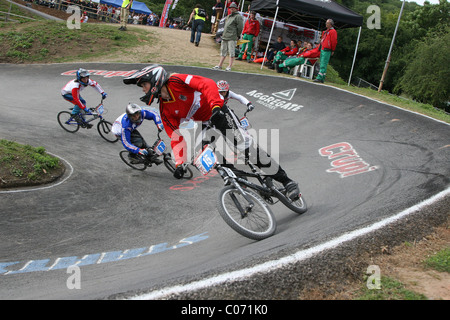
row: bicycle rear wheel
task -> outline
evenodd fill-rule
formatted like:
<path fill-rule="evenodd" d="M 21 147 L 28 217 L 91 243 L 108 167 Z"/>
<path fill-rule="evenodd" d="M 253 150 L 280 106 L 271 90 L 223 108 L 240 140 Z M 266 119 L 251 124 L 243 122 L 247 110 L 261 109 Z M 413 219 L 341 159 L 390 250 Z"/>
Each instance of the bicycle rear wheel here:
<path fill-rule="evenodd" d="M 136 170 L 142 171 L 146 169 L 148 165 L 148 162 L 143 159 L 139 156 L 135 159 L 130 159 L 129 156 L 129 152 L 126 150 L 122 150 L 119 154 L 123 162 L 124 162 L 130 167 Z"/>
<path fill-rule="evenodd" d="M 66 131 L 72 133 L 74 133 L 78 131 L 80 127 L 76 120 L 74 118 L 72 114 L 68 111 L 62 111 L 58 113 L 57 118 L 59 125 Z"/>
<path fill-rule="evenodd" d="M 220 191 L 218 199 L 218 211 L 227 224 L 238 233 L 248 238 L 256 240 L 261 240 L 272 236 L 276 230 L 276 221 L 272 212 L 265 201 L 252 191 L 248 190 L 245 191 L 247 197 L 248 197 L 253 201 L 254 205 L 250 210 L 248 207 L 248 202 L 239 191 L 233 186 L 227 186 Z"/>
<path fill-rule="evenodd" d="M 164 164 L 168 170 L 172 173 L 174 173 L 175 169 L 176 169 L 175 164 L 170 154 L 164 154 Z M 191 179 L 193 176 L 193 172 L 189 167 L 185 167 L 186 171 L 183 177 L 183 179 Z"/>
<path fill-rule="evenodd" d="M 114 134 L 112 132 L 112 123 L 103 119 L 99 121 L 97 125 L 97 129 L 101 137 L 105 139 L 107 141 L 111 143 L 114 143 L 118 141 L 118 137 Z"/>

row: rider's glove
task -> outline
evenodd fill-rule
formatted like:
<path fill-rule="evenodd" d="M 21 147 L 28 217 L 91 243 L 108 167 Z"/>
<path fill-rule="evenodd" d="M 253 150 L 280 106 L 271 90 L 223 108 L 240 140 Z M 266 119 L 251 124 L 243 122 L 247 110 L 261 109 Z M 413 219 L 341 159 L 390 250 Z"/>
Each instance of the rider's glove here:
<path fill-rule="evenodd" d="M 163 131 L 164 129 L 164 125 L 162 123 L 158 123 L 160 124 L 157 124 L 157 127 L 159 131 Z"/>
<path fill-rule="evenodd" d="M 89 113 L 92 111 L 87 107 L 84 109 L 85 113 Z"/>
<path fill-rule="evenodd" d="M 184 175 L 185 171 L 184 170 L 183 165 L 178 165 L 173 174 L 173 176 L 177 179 L 182 179 Z"/>
<path fill-rule="evenodd" d="M 254 108 L 254 107 L 250 101 L 247 105 L 247 109 L 249 112 L 253 110 Z"/>
<path fill-rule="evenodd" d="M 145 149 L 139 149 L 139 154 L 145 156 L 149 155 L 148 154 L 148 151 Z"/>
<path fill-rule="evenodd" d="M 216 127 L 220 128 L 224 127 L 224 125 L 226 121 L 225 114 L 219 106 L 215 106 L 212 110 L 212 115 L 210 119 L 212 125 L 216 126 Z"/>
<path fill-rule="evenodd" d="M 106 99 L 107 97 L 107 95 L 104 91 L 102 94 L 102 99 Z"/>

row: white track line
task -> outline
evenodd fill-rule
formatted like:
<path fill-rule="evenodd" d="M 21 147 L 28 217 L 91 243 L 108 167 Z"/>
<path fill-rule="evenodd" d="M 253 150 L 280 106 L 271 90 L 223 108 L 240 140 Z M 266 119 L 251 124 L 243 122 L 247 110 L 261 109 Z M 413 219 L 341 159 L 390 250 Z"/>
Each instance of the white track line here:
<path fill-rule="evenodd" d="M 67 164 L 70 169 L 70 171 L 68 175 L 62 180 L 55 184 L 51 184 L 39 187 L 34 188 L 18 189 L 12 190 L 0 191 L 0 194 L 14 193 L 25 192 L 35 191 L 47 189 L 55 187 L 63 183 L 72 175 L 74 170 L 72 166 L 68 161 L 63 158 L 53 154 L 49 152 L 46 152 L 49 154 L 62 160 Z"/>
<path fill-rule="evenodd" d="M 245 279 L 259 273 L 266 273 L 283 267 L 289 264 L 298 263 L 326 250 L 335 248 L 347 242 L 375 231 L 399 220 L 442 199 L 450 194 L 450 188 L 447 189 L 428 199 L 401 212 L 393 216 L 366 227 L 349 232 L 327 242 L 305 250 L 298 251 L 293 254 L 284 257 L 247 268 L 231 272 L 225 273 L 183 285 L 168 287 L 162 289 L 139 295 L 129 298 L 131 300 L 149 300 L 160 299 L 170 295 L 197 290 L 220 284 L 227 282 L 231 282 Z"/>

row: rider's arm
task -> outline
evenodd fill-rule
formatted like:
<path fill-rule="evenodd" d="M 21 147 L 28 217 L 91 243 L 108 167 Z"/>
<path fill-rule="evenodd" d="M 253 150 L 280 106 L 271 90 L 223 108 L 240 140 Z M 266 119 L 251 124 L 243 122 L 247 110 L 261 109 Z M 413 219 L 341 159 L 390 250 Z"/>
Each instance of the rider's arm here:
<path fill-rule="evenodd" d="M 121 140 L 124 147 L 130 152 L 135 154 L 139 153 L 139 148 L 131 143 L 131 133 L 133 129 L 132 128 L 130 123 L 123 117 L 121 121 Z"/>
<path fill-rule="evenodd" d="M 217 89 L 217 85 L 215 81 L 211 79 L 195 75 L 177 75 L 179 79 L 181 79 L 187 85 L 196 91 L 201 92 L 202 94 L 202 100 L 205 98 L 211 110 L 216 107 L 223 107 L 223 98 L 219 93 Z"/>
<path fill-rule="evenodd" d="M 79 98 L 80 98 L 79 91 L 80 93 L 79 87 L 76 87 L 72 88 L 72 94 L 73 100 L 72 102 L 79 107 L 84 110 L 86 107 L 81 101 Z"/>
<path fill-rule="evenodd" d="M 156 112 L 144 109 L 142 110 L 143 112 L 144 118 L 148 120 L 153 120 L 155 124 L 159 130 L 163 130 L 163 128 L 164 128 L 160 117 L 158 113 Z"/>
<path fill-rule="evenodd" d="M 104 94 L 105 93 L 101 86 L 100 87 L 99 83 L 91 79 L 89 79 L 89 86 L 91 86 L 95 88 L 100 94 Z"/>
<path fill-rule="evenodd" d="M 251 102 L 243 96 L 235 93 L 234 92 L 230 90 L 229 93 L 229 98 L 237 100 L 242 104 L 247 105 Z"/>

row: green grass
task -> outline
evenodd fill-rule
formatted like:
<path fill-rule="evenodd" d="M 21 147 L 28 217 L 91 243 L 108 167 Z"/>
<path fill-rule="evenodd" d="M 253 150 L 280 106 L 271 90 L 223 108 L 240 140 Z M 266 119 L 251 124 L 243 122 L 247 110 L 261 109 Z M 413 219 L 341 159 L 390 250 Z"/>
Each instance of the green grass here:
<path fill-rule="evenodd" d="M 404 284 L 394 279 L 387 277 L 381 277 L 381 289 L 369 289 L 365 286 L 357 292 L 355 300 L 425 300 L 429 299 L 424 295 L 410 290 L 405 289 Z"/>
<path fill-rule="evenodd" d="M 429 268 L 442 272 L 446 272 L 450 273 L 450 247 L 443 249 L 435 254 L 424 261 L 424 265 L 428 268 Z"/>
<path fill-rule="evenodd" d="M 144 44 L 152 40 L 152 34 L 143 30 L 136 29 L 131 32 L 122 32 L 118 30 L 116 26 L 97 24 L 83 24 L 81 29 L 71 29 L 67 28 L 66 21 L 62 22 L 54 21 L 35 21 L 19 24 L 9 24 L 0 30 L 0 60 L 13 63 L 29 63 L 46 62 L 57 63 L 83 60 L 87 58 L 101 57 L 106 53 L 111 53 L 126 48 L 130 48 Z"/>
<path fill-rule="evenodd" d="M 0 178 L 4 181 L 9 181 L 15 178 L 25 178 L 31 181 L 35 181 L 45 177 L 48 174 L 54 169 L 60 168 L 61 164 L 59 159 L 50 155 L 45 152 L 45 148 L 41 147 L 33 147 L 29 145 L 24 145 L 11 141 L 0 139 Z"/>

